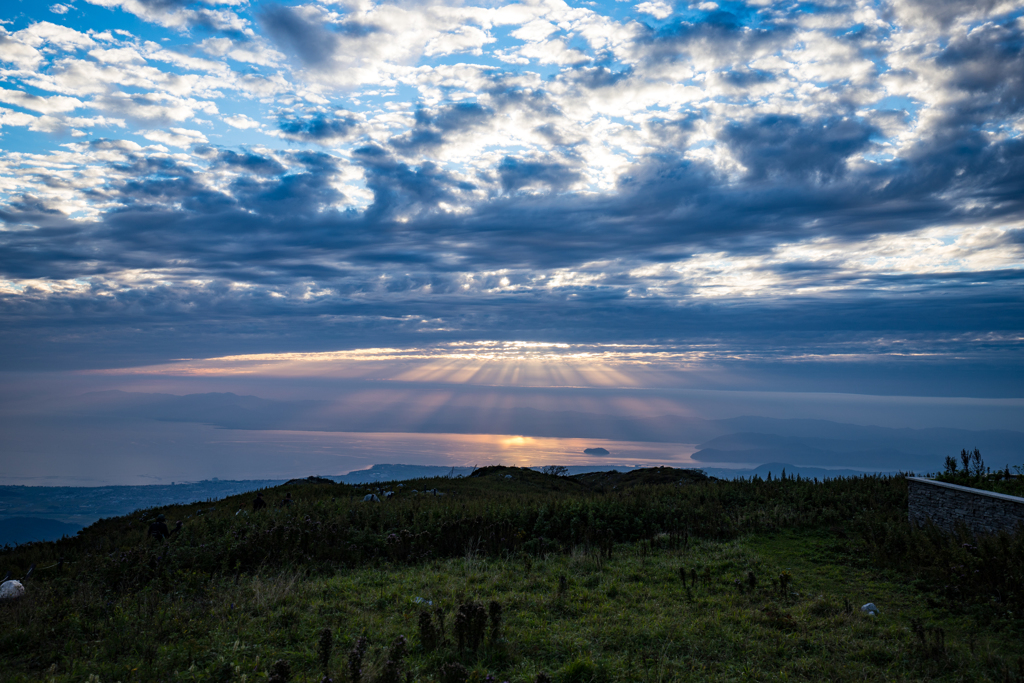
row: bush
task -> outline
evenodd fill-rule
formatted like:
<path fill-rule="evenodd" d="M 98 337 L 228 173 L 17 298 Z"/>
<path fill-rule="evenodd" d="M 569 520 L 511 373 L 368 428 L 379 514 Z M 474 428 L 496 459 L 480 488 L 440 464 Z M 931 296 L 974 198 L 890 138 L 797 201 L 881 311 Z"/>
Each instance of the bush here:
<path fill-rule="evenodd" d="M 603 669 L 594 664 L 593 662 L 587 659 L 576 658 L 567 664 L 556 673 L 556 683 L 600 683 L 607 678 L 606 674 Z"/>

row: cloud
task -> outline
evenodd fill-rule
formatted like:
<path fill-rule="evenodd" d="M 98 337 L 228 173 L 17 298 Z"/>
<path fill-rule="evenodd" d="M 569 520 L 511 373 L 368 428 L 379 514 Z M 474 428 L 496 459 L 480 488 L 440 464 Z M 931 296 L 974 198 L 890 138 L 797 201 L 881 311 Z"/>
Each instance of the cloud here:
<path fill-rule="evenodd" d="M 357 119 L 350 115 L 340 116 L 328 116 L 321 114 L 315 114 L 306 119 L 293 117 L 279 120 L 278 124 L 279 128 L 285 136 L 291 139 L 322 143 L 326 143 L 346 138 L 353 134 L 357 130 L 358 124 Z"/>
<path fill-rule="evenodd" d="M 463 102 L 437 108 L 433 111 L 422 108 L 415 112 L 415 125 L 407 135 L 391 140 L 391 144 L 404 151 L 420 151 L 441 145 L 452 138 L 456 138 L 472 129 L 486 124 L 494 113 L 490 108 L 474 102 Z"/>
<path fill-rule="evenodd" d="M 504 158 L 498 166 L 498 171 L 503 189 L 507 192 L 525 189 L 539 189 L 562 190 L 581 179 L 581 173 L 559 162 L 543 160 L 527 160 L 509 156 Z"/>
<path fill-rule="evenodd" d="M 168 130 L 142 130 L 138 132 L 146 139 L 177 147 L 187 148 L 193 145 L 208 142 L 207 137 L 200 132 L 194 130 L 179 128 L 171 128 Z"/>
<path fill-rule="evenodd" d="M 960 110 L 980 118 L 1015 115 L 1024 109 L 1024 29 L 1019 22 L 1012 26 L 984 25 L 954 39 L 939 53 L 935 61 L 936 66 L 947 70 L 949 85 L 965 93 L 971 99 L 961 103 Z"/>
<path fill-rule="evenodd" d="M 658 19 L 667 19 L 673 12 L 672 7 L 664 2 L 658 1 L 646 2 L 641 3 L 636 6 L 637 11 L 644 14 L 648 14 Z M 717 10 L 717 5 L 713 8 Z"/>
<path fill-rule="evenodd" d="M 426 45 L 423 53 L 428 56 L 438 56 L 464 52 L 470 52 L 476 54 L 482 54 L 482 47 L 497 40 L 487 32 L 475 26 L 461 26 L 432 38 Z"/>
<path fill-rule="evenodd" d="M 0 109 L 0 127 L 7 126 L 29 126 L 34 124 L 38 119 L 38 117 L 4 108 Z"/>
<path fill-rule="evenodd" d="M 950 0 L 925 1 L 921 0 L 901 0 L 893 4 L 893 9 L 910 25 L 929 24 L 945 28 L 958 21 L 975 21 L 987 15 L 998 6 L 997 0 L 981 0 L 975 3 L 966 4 Z"/>
<path fill-rule="evenodd" d="M 270 47 L 264 39 L 246 36 L 245 40 L 238 40 L 227 37 L 214 37 L 203 40 L 200 47 L 208 53 L 218 57 L 226 57 L 241 62 L 250 63 L 263 66 L 275 66 L 284 60 L 284 55 Z"/>
<path fill-rule="evenodd" d="M 233 170 L 250 173 L 263 177 L 270 176 L 280 176 L 286 173 L 285 167 L 276 159 L 271 156 L 251 152 L 240 154 L 230 150 L 215 150 L 217 160 Z"/>
<path fill-rule="evenodd" d="M 732 356 L 797 364 L 810 357 L 934 357 L 947 363 L 972 349 L 995 365 L 1019 354 L 1024 171 L 1020 10 L 1009 6 L 940 4 L 932 18 L 920 2 L 796 12 L 781 5 L 694 4 L 673 16 L 667 3 L 610 6 L 343 4 L 262 5 L 112 0 L 105 5 L 141 18 L 134 36 L 99 24 L 92 33 L 34 19 L 19 31 L 0 29 L 5 78 L 0 116 L 5 151 L 0 156 L 0 308 L 8 347 L 33 355 L 29 339 L 88 339 L 93 353 L 144 328 L 146 339 L 168 339 L 137 353 L 178 357 L 190 346 L 353 344 L 503 338 L 624 342 L 699 339 L 709 364 Z M 196 47 L 177 47 L 187 30 Z"/>
<path fill-rule="evenodd" d="M 315 21 L 315 14 L 303 10 L 275 4 L 269 4 L 263 7 L 260 17 L 261 24 L 272 38 L 290 52 L 295 53 L 304 65 L 316 67 L 326 64 L 332 59 L 340 44 L 341 36 L 324 28 L 322 22 Z M 357 29 L 352 32 L 358 35 L 360 31 Z M 366 32 L 372 32 L 372 28 L 366 28 Z"/>
<path fill-rule="evenodd" d="M 200 101 L 190 98 L 177 97 L 166 94 L 130 93 L 120 91 L 98 97 L 94 101 L 94 106 L 115 114 L 146 123 L 154 123 L 181 122 L 193 118 L 197 111 L 213 114 L 217 114 L 217 108 L 213 103 Z"/>
<path fill-rule="evenodd" d="M 243 129 L 241 130 L 260 128 L 261 124 L 257 121 L 254 120 L 243 114 L 237 114 L 239 115 L 227 116 L 222 119 L 234 128 Z"/>
<path fill-rule="evenodd" d="M 876 130 L 864 122 L 837 117 L 811 121 L 791 116 L 766 116 L 750 122 L 729 124 L 721 132 L 720 139 L 727 144 L 746 169 L 751 180 L 783 180 L 792 176 L 815 182 L 827 182 L 846 175 L 848 158 L 867 149 Z"/>
<path fill-rule="evenodd" d="M 415 167 L 399 161 L 381 147 L 370 145 L 354 149 L 354 157 L 364 170 L 366 186 L 373 192 L 374 202 L 367 210 L 368 215 L 377 220 L 396 219 L 408 220 L 410 216 L 430 211 L 441 203 L 455 198 L 456 192 L 473 190 L 472 184 L 459 181 L 433 163 L 425 162 Z"/>
<path fill-rule="evenodd" d="M 45 97 L 29 94 L 22 91 L 0 88 L 0 102 L 47 114 L 68 112 L 83 106 L 82 102 L 76 98 L 59 96 Z"/>
<path fill-rule="evenodd" d="M 521 40 L 532 42 L 539 42 L 547 39 L 550 35 L 559 31 L 560 29 L 549 21 L 541 19 L 536 19 L 511 32 L 512 36 Z"/>
<path fill-rule="evenodd" d="M 87 0 L 92 4 L 108 8 L 119 8 L 144 20 L 168 28 L 182 30 L 196 27 L 214 31 L 233 32 L 243 32 L 246 28 L 246 22 L 229 10 L 213 10 L 191 0 Z"/>

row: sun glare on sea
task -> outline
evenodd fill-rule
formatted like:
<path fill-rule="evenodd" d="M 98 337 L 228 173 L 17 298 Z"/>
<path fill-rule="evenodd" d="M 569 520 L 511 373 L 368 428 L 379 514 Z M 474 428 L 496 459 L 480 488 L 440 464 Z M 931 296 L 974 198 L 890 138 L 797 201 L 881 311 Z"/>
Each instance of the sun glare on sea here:
<path fill-rule="evenodd" d="M 501 439 L 500 443 L 503 448 L 520 448 L 531 444 L 536 441 L 534 438 L 521 436 L 512 436 Z"/>

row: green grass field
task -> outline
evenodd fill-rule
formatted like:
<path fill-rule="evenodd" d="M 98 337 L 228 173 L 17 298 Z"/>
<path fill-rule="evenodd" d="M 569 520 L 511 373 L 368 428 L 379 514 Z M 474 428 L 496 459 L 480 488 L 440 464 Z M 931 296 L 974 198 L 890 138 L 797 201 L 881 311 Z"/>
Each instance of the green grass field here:
<path fill-rule="evenodd" d="M 329 484 L 291 485 L 297 504 L 253 514 L 245 509 L 251 496 L 163 510 L 170 519 L 185 518 L 184 531 L 166 543 L 145 538 L 144 520 L 157 512 L 102 521 L 73 541 L 20 547 L 2 557 L 17 569 L 34 560 L 41 569 L 27 581 L 28 597 L 0 605 L 2 681 L 266 681 L 279 660 L 287 662 L 291 681 L 354 681 L 349 656 L 362 636 L 367 646 L 357 674 L 360 681 L 534 681 L 542 674 L 555 681 L 991 680 L 1024 681 L 1018 595 L 999 597 L 989 590 L 951 592 L 934 566 L 881 559 L 885 539 L 935 544 L 934 531 L 881 532 L 900 525 L 897 478 L 873 478 L 823 483 L 667 481 L 663 470 L 654 484 L 626 481 L 626 490 L 588 488 L 573 480 L 518 473 L 510 483 L 502 470 L 459 481 L 410 482 L 394 500 L 378 504 L 361 503 L 362 489 Z M 495 602 L 502 615 L 461 629 L 467 643 L 475 627 L 481 643 L 459 647 L 459 607 L 476 602 L 485 614 Z M 844 509 L 860 489 L 881 498 L 878 509 L 838 521 L 827 511 Z M 614 523 L 653 508 L 660 518 L 635 519 L 636 539 Z M 1005 562 L 1016 563 L 1020 535 L 1005 537 Z M 449 495 L 435 499 L 409 490 L 438 485 Z M 302 522 L 322 529 L 321 535 L 275 530 L 298 529 Z M 458 548 L 441 543 L 444 530 L 459 538 Z M 341 545 L 341 561 L 317 543 Z M 732 521 L 718 526 L 699 516 L 715 514 Z M 818 514 L 798 517 L 818 495 Z M 871 601 L 881 614 L 870 617 L 859 608 Z M 48 564 L 59 555 L 68 558 L 60 572 Z M 260 527 L 266 530 L 258 545 L 247 542 Z M 330 631 L 330 653 L 323 646 L 324 629 Z M 439 550 L 419 554 L 424 543 Z M 510 536 L 494 542 L 493 530 Z"/>

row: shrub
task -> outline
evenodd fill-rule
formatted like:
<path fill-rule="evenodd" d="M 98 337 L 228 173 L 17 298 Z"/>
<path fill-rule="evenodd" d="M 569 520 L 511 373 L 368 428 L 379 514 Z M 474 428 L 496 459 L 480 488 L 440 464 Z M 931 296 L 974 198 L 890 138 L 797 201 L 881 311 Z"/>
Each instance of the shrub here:
<path fill-rule="evenodd" d="M 348 665 L 349 681 L 352 683 L 358 683 L 362 680 L 363 666 L 363 662 L 368 646 L 368 641 L 366 637 L 359 637 L 356 641 L 348 656 Z"/>
<path fill-rule="evenodd" d="M 596 683 L 605 678 L 599 674 L 603 673 L 594 663 L 587 659 L 576 658 L 564 666 L 556 675 L 556 679 L 557 683 Z"/>
<path fill-rule="evenodd" d="M 499 641 L 501 633 L 502 611 L 501 605 L 496 601 L 491 601 L 489 604 L 490 630 L 490 639 L 493 644 Z"/>
<path fill-rule="evenodd" d="M 269 672 L 268 683 L 288 683 L 291 679 L 291 669 L 290 665 L 287 661 L 279 659 L 272 664 Z"/>
<path fill-rule="evenodd" d="M 456 662 L 450 662 L 442 665 L 439 671 L 439 677 L 440 683 L 467 683 L 469 676 L 469 672 L 464 666 Z"/>
<path fill-rule="evenodd" d="M 423 650 L 428 652 L 434 650 L 439 644 L 440 638 L 437 630 L 434 626 L 430 613 L 426 611 L 421 611 L 419 615 L 419 627 L 420 643 Z"/>
<path fill-rule="evenodd" d="M 333 640 L 332 633 L 330 628 L 325 628 L 321 630 L 317 648 L 318 657 L 324 676 L 329 676 L 329 667 L 333 645 Z"/>
<path fill-rule="evenodd" d="M 407 653 L 407 645 L 405 637 L 400 635 L 394 641 L 388 651 L 383 670 L 378 680 L 378 683 L 402 683 L 403 673 L 403 661 Z"/>
<path fill-rule="evenodd" d="M 476 652 L 479 646 L 483 641 L 486 630 L 487 615 L 483 607 L 476 603 L 470 602 L 460 606 L 454 621 L 454 629 L 459 651 L 466 650 Z"/>

